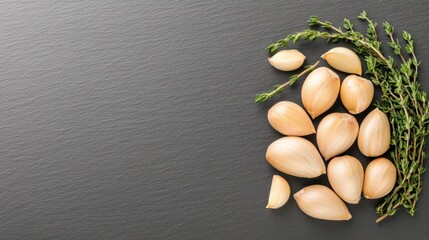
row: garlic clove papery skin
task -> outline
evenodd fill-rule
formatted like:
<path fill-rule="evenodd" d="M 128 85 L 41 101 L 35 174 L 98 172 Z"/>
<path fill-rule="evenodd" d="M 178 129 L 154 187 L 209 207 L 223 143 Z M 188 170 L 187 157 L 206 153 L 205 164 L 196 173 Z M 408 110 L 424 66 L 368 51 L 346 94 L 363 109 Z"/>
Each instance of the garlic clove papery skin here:
<path fill-rule="evenodd" d="M 270 144 L 266 153 L 266 159 L 273 167 L 282 172 L 293 176 L 305 178 L 314 178 L 326 173 L 326 169 L 322 158 L 314 145 L 309 141 L 300 137 L 283 137 Z"/>
<path fill-rule="evenodd" d="M 306 214 L 314 218 L 326 220 L 336 220 L 334 221 L 348 220 L 352 218 L 352 216 L 348 210 L 347 206 L 345 204 L 332 190 L 325 186 L 321 185 L 312 185 L 302 189 L 298 192 L 294 194 L 294 198 L 296 201 L 300 209 Z"/>
<path fill-rule="evenodd" d="M 356 204 L 360 201 L 364 178 L 364 170 L 362 165 L 360 161 L 352 156 L 346 155 L 347 156 L 336 157 L 331 160 L 328 165 L 327 170 L 327 175 L 329 182 L 331 186 L 335 192 L 340 197 L 346 202 L 352 204 Z"/>
<path fill-rule="evenodd" d="M 358 114 L 362 112 L 368 108 L 372 101 L 374 94 L 374 86 L 372 82 L 364 78 L 354 75 L 348 75 L 343 81 L 341 85 L 340 93 L 340 97 L 343 104 L 346 108 L 351 114 Z"/>
<path fill-rule="evenodd" d="M 278 175 L 274 175 L 272 179 L 268 202 L 266 208 L 275 209 L 279 208 L 286 204 L 290 196 L 290 191 L 291 193 L 290 187 L 287 181 L 282 177 Z"/>
<path fill-rule="evenodd" d="M 281 101 L 272 106 L 268 112 L 268 120 L 271 126 L 282 134 L 292 136 L 303 136 L 315 133 L 315 128 L 310 118 L 303 108 L 299 106 L 299 105 L 289 101 Z"/>
<path fill-rule="evenodd" d="M 362 67 L 361 62 L 359 58 L 356 53 L 355 53 L 351 50 L 347 48 L 341 47 L 335 47 L 330 50 L 321 56 L 324 60 L 326 60 L 331 67 L 340 71 L 353 74 L 361 75 L 362 73 Z"/>
<path fill-rule="evenodd" d="M 340 80 L 338 75 L 334 72 L 328 68 L 324 67 L 319 67 L 310 73 L 305 80 L 302 87 L 301 94 L 302 102 L 305 108 L 309 114 L 313 119 L 325 112 L 332 107 L 336 100 L 339 94 L 340 86 Z"/>
<path fill-rule="evenodd" d="M 316 137 L 319 150 L 324 159 L 327 160 L 340 154 L 344 152 L 352 146 L 356 139 L 358 135 L 359 130 L 359 126 L 357 121 L 355 117 L 349 114 L 345 113 L 331 113 L 323 118 L 319 124 L 317 130 L 317 135 Z"/>
<path fill-rule="evenodd" d="M 368 165 L 365 171 L 365 176 L 364 180 L 363 193 L 366 199 L 375 199 L 380 198 L 385 196 L 392 190 L 395 185 L 397 175 L 396 174 L 396 168 L 390 160 L 386 158 L 378 158 L 371 161 Z"/>
<path fill-rule="evenodd" d="M 377 108 L 376 108 L 367 115 L 362 122 L 360 128 L 358 138 L 358 146 L 361 153 L 368 157 L 377 157 L 385 153 L 389 148 L 391 138 L 389 121 L 387 115 Z"/>
<path fill-rule="evenodd" d="M 295 70 L 301 67 L 303 64 L 306 57 L 300 52 L 299 51 L 294 49 L 289 49 L 291 50 L 282 50 L 278 52 L 270 58 L 268 58 L 269 63 L 275 68 L 282 71 L 290 71 Z"/>

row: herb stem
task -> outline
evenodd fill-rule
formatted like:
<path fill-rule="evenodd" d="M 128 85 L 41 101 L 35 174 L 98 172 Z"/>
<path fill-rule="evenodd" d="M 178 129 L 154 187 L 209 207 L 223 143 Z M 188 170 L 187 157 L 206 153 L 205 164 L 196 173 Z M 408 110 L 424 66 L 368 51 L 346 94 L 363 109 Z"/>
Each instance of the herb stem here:
<path fill-rule="evenodd" d="M 281 85 L 275 86 L 274 90 L 272 90 L 269 92 L 258 94 L 257 94 L 254 101 L 260 103 L 272 98 L 276 93 L 281 93 L 284 87 L 288 85 L 292 85 L 301 77 L 305 74 L 313 70 L 320 62 L 321 61 L 317 61 L 317 62 L 307 68 L 303 71 L 297 75 L 293 75 L 287 82 Z"/>
<path fill-rule="evenodd" d="M 407 63 L 406 62 L 401 52 L 399 50 L 398 54 L 400 57 L 403 63 Z M 388 34 L 388 35 L 390 38 L 392 43 L 395 43 L 395 41 L 392 34 Z"/>

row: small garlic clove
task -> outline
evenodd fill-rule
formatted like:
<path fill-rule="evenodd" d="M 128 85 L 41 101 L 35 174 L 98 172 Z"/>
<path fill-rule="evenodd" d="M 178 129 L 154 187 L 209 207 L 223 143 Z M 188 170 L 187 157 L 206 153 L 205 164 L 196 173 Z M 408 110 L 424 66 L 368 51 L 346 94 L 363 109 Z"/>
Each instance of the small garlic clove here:
<path fill-rule="evenodd" d="M 302 107 L 299 106 L 299 105 L 289 101 L 282 101 L 275 104 L 268 112 L 268 120 L 272 127 L 281 133 L 285 135 L 298 136 L 303 136 L 315 133 L 316 132 L 313 124 L 310 118 Z"/>
<path fill-rule="evenodd" d="M 275 168 L 287 174 L 298 177 L 309 178 L 314 178 L 326 173 L 326 169 L 322 158 L 314 145 L 309 141 L 300 137 L 283 137 L 270 144 L 266 153 L 266 160 Z"/>
<path fill-rule="evenodd" d="M 332 107 L 336 100 L 338 96 L 340 87 L 340 80 L 338 75 L 328 68 L 324 67 L 319 67 L 309 74 L 303 84 L 301 92 L 301 96 L 304 107 L 313 119 L 320 115 Z"/>
<path fill-rule="evenodd" d="M 364 180 L 363 193 L 366 199 L 375 199 L 383 197 L 389 193 L 393 188 L 395 184 L 396 180 L 396 168 L 392 162 L 386 158 L 378 158 L 371 161 L 368 165 L 365 171 L 365 176 Z"/>
<path fill-rule="evenodd" d="M 358 146 L 360 150 L 365 156 L 372 157 L 376 157 L 381 155 L 385 153 L 389 149 L 390 141 L 390 127 L 388 118 L 385 113 L 380 110 L 376 108 L 367 115 L 362 122 L 359 132 L 358 139 Z"/>
<path fill-rule="evenodd" d="M 292 49 L 290 50 L 282 50 L 278 52 L 270 58 L 268 58 L 269 63 L 274 67 L 279 70 L 284 71 L 290 71 L 295 70 L 302 66 L 306 57 L 300 52 L 298 50 Z"/>
<path fill-rule="evenodd" d="M 291 193 L 290 187 L 287 181 L 282 177 L 278 175 L 274 175 L 272 179 L 271 187 L 269 195 L 268 203 L 266 207 L 266 208 L 275 209 L 279 208 L 286 204 L 290 196 L 290 191 Z"/>
<path fill-rule="evenodd" d="M 330 66 L 340 71 L 353 74 L 361 75 L 362 73 L 362 69 L 361 62 L 359 58 L 356 53 L 355 53 L 351 50 L 347 48 L 341 47 L 335 47 L 330 50 L 321 56 L 323 59 L 327 61 Z"/>
<path fill-rule="evenodd" d="M 321 185 L 313 185 L 306 187 L 294 194 L 294 198 L 296 201 L 300 209 L 306 214 L 314 218 L 326 220 L 333 220 L 337 221 L 344 220 L 348 220 L 352 218 L 352 216 L 348 210 L 345 204 L 332 190 L 325 186 Z"/>
<path fill-rule="evenodd" d="M 372 82 L 364 78 L 354 75 L 350 75 L 344 79 L 341 85 L 340 93 L 340 97 L 343 104 L 346 108 L 351 114 L 358 114 L 366 110 L 371 103 L 374 95 L 374 87 Z"/>
<path fill-rule="evenodd" d="M 357 159 L 351 156 L 345 155 L 347 156 L 336 157 L 331 160 L 328 165 L 327 172 L 327 176 L 330 184 L 334 191 L 346 202 L 352 204 L 356 204 L 360 201 L 364 178 L 364 170 L 361 162 Z"/>
<path fill-rule="evenodd" d="M 345 113 L 331 113 L 323 118 L 319 124 L 317 131 L 317 144 L 320 152 L 325 160 L 330 160 L 329 159 L 342 153 L 349 149 L 355 141 L 358 135 L 359 127 L 357 120 L 352 115 Z"/>

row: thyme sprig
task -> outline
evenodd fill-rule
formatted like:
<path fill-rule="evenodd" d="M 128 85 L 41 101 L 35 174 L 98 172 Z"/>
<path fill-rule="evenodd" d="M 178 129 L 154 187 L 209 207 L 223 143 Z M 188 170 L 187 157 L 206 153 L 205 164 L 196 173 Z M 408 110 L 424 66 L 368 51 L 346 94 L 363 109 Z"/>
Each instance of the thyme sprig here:
<path fill-rule="evenodd" d="M 294 43 L 300 40 L 309 40 L 324 39 L 331 42 L 345 41 L 351 43 L 354 47 L 355 52 L 363 56 L 367 66 L 366 74 L 370 77 L 373 83 L 381 88 L 382 94 L 381 102 L 375 104 L 383 111 L 388 114 L 392 131 L 391 140 L 390 156 L 397 169 L 397 182 L 391 193 L 377 206 L 376 211 L 379 217 L 376 221 L 378 222 L 389 216 L 393 216 L 400 207 L 404 207 L 411 216 L 415 214 L 417 201 L 422 190 L 422 176 L 426 169 L 422 161 L 427 157 L 424 149 L 426 138 L 429 133 L 429 103 L 426 92 L 420 90 L 420 85 L 417 81 L 419 63 L 415 53 L 413 40 L 410 33 L 402 31 L 403 44 L 395 35 L 394 27 L 388 22 L 383 23 L 383 28 L 389 39 L 388 44 L 401 62 L 397 63 L 394 57 L 385 55 L 380 49 L 381 43 L 378 37 L 376 29 L 377 24 L 369 18 L 364 10 L 358 18 L 366 22 L 368 27 L 365 35 L 353 29 L 353 25 L 348 19 L 344 19 L 343 28 L 333 26 L 331 22 L 321 21 L 317 16 L 313 16 L 307 21 L 310 28 L 290 35 L 268 46 L 266 50 L 272 54 L 276 52 L 281 48 L 287 47 L 290 42 Z M 315 30 L 314 27 L 321 27 L 324 31 Z"/>
<path fill-rule="evenodd" d="M 280 93 L 282 92 L 284 87 L 289 85 L 290 86 L 294 85 L 295 82 L 302 76 L 308 72 L 312 71 L 319 63 L 319 61 L 318 60 L 315 64 L 308 66 L 304 67 L 307 68 L 302 72 L 298 74 L 292 75 L 287 82 L 281 85 L 275 85 L 273 90 L 264 93 L 256 94 L 255 101 L 255 102 L 260 103 L 272 98 L 276 93 Z"/>

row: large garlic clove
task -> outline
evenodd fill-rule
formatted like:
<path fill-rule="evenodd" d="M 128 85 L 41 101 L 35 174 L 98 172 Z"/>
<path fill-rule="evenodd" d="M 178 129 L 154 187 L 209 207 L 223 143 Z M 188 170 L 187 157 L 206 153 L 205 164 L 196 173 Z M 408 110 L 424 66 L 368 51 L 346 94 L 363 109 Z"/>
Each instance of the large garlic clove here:
<path fill-rule="evenodd" d="M 359 127 L 357 120 L 352 115 L 345 113 L 331 113 L 323 118 L 319 124 L 317 131 L 317 144 L 320 151 L 325 160 L 329 160 L 329 159 L 342 153 L 349 149 L 355 141 L 358 135 Z"/>
<path fill-rule="evenodd" d="M 321 185 L 313 185 L 306 187 L 293 195 L 300 209 L 306 214 L 314 218 L 326 220 L 348 220 L 352 218 L 352 216 L 344 203 L 332 190 L 325 186 Z"/>
<path fill-rule="evenodd" d="M 347 156 L 336 157 L 331 160 L 328 165 L 327 172 L 327 176 L 330 184 L 334 191 L 346 202 L 352 204 L 356 204 L 360 201 L 364 178 L 364 170 L 361 162 L 357 159 L 351 156 L 345 155 Z"/>
<path fill-rule="evenodd" d="M 300 52 L 298 50 L 292 49 L 290 50 L 282 50 L 276 53 L 275 55 L 270 58 L 268 58 L 269 63 L 274 67 L 279 70 L 284 71 L 290 71 L 295 70 L 302 66 L 306 57 Z"/>
<path fill-rule="evenodd" d="M 364 78 L 354 75 L 350 75 L 344 79 L 341 85 L 340 94 L 341 100 L 343 104 L 346 108 L 351 114 L 358 114 L 366 110 L 371 103 L 374 95 L 374 87 L 372 82 Z"/>
<path fill-rule="evenodd" d="M 319 67 L 309 74 L 303 84 L 301 92 L 301 96 L 304 107 L 313 119 L 320 115 L 332 107 L 336 100 L 338 96 L 340 87 L 340 80 L 338 75 L 328 68 L 324 67 Z"/>
<path fill-rule="evenodd" d="M 326 169 L 322 158 L 314 145 L 309 141 L 300 137 L 283 137 L 270 144 L 266 153 L 266 159 L 273 167 L 287 174 L 298 177 L 309 178 L 314 178 L 326 173 Z"/>
<path fill-rule="evenodd" d="M 380 198 L 388 194 L 393 188 L 395 184 L 396 180 L 396 168 L 392 162 L 386 158 L 378 158 L 371 161 L 368 165 L 365 171 L 365 176 L 364 180 L 363 193 L 366 199 L 375 199 Z"/>
<path fill-rule="evenodd" d="M 290 196 L 290 191 L 291 193 L 290 187 L 287 181 L 282 177 L 278 175 L 274 175 L 272 179 L 271 187 L 269 195 L 268 203 L 266 207 L 266 208 L 275 209 L 279 208 L 286 204 Z"/>
<path fill-rule="evenodd" d="M 362 69 L 361 62 L 359 58 L 356 53 L 355 53 L 351 50 L 347 48 L 341 47 L 335 47 L 330 50 L 321 56 L 321 57 L 327 61 L 330 66 L 340 71 L 353 74 L 361 75 L 362 73 Z"/>
<path fill-rule="evenodd" d="M 311 134 L 316 132 L 313 124 L 310 118 L 307 114 L 304 109 L 299 106 L 299 105 L 289 101 L 283 101 L 275 104 L 268 112 L 268 120 L 272 127 L 281 133 L 285 135 L 299 136 L 303 136 Z"/>
<path fill-rule="evenodd" d="M 358 139 L 358 146 L 360 150 L 365 156 L 372 157 L 376 157 L 381 155 L 385 153 L 389 149 L 390 141 L 390 127 L 388 118 L 385 113 L 376 108 L 367 115 L 362 122 L 359 132 Z"/>

